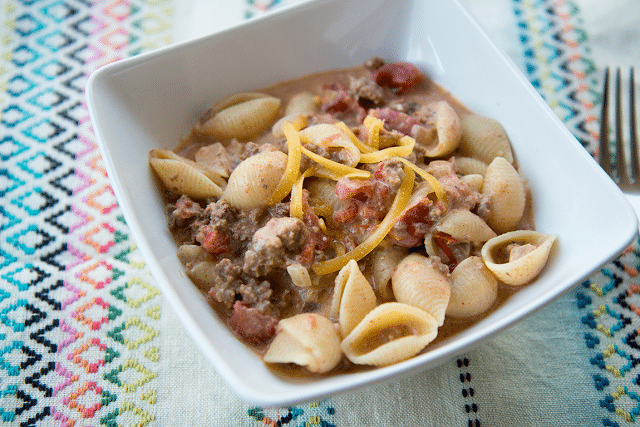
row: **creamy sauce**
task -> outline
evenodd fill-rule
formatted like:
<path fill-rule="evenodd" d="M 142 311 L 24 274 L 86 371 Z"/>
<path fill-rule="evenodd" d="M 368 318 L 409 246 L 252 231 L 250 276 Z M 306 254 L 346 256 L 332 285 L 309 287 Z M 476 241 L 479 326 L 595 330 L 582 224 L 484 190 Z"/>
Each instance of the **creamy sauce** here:
<path fill-rule="evenodd" d="M 320 93 L 323 87 L 338 84 L 348 88 L 350 76 L 361 77 L 369 76 L 370 72 L 365 67 L 356 67 L 350 69 L 324 72 L 287 82 L 283 82 L 258 91 L 281 99 L 279 118 L 283 115 L 285 106 L 292 97 L 302 91 Z M 414 103 L 418 105 L 425 105 L 440 100 L 446 100 L 461 117 L 472 113 L 447 91 L 426 78 L 421 84 L 402 97 L 403 104 Z M 443 326 L 439 328 L 437 338 L 423 350 L 423 354 L 433 346 L 470 327 L 489 314 L 509 299 L 516 289 L 500 285 L 497 300 L 491 309 L 476 318 L 461 320 L 446 318 Z M 217 142 L 221 142 L 226 145 L 230 141 L 217 141 L 212 138 L 193 131 L 183 139 L 174 151 L 182 156 L 192 159 L 198 148 Z M 336 274 L 332 274 L 323 277 L 322 281 L 326 283 L 323 290 L 319 291 L 308 305 L 314 312 L 328 316 L 332 293 L 332 282 Z M 289 364 L 269 365 L 276 373 L 289 377 L 311 377 L 315 376 L 299 366 Z M 411 334 L 411 329 L 393 328 L 377 341 L 362 344 L 363 349 L 374 348 L 390 337 Z M 367 366 L 354 365 L 343 356 L 343 361 L 330 374 L 368 370 L 374 368 Z M 276 139 L 270 130 L 253 141 L 259 145 L 268 143 L 281 148 L 284 141 Z M 214 309 L 221 318 L 228 322 L 231 312 L 228 308 L 214 305 Z M 525 228 L 534 228 L 529 202 L 522 224 Z M 370 264 L 368 256 L 360 263 L 364 270 L 365 277 L 372 281 L 371 271 L 363 266 Z M 249 346 L 262 355 L 266 349 L 265 345 Z M 303 305 L 299 304 L 295 310 L 304 310 Z M 203 293 L 207 294 L 207 289 L 201 287 Z"/>

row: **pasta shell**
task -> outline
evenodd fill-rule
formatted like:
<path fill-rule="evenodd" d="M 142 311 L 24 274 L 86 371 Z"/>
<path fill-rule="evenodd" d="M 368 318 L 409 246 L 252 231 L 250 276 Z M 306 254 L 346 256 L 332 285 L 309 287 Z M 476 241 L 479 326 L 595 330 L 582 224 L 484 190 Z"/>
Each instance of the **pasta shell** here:
<path fill-rule="evenodd" d="M 326 178 L 312 178 L 305 182 L 305 187 L 309 192 L 309 197 L 315 201 L 323 204 L 331 208 L 331 212 L 325 213 L 325 216 L 331 216 L 335 210 L 339 209 L 341 202 L 338 198 L 335 191 L 336 187 L 336 181 Z"/>
<path fill-rule="evenodd" d="M 496 233 L 478 216 L 467 210 L 461 209 L 453 209 L 444 216 L 438 225 L 434 228 L 438 231 L 444 232 L 459 241 L 470 242 L 484 242 L 496 236 Z"/>
<path fill-rule="evenodd" d="M 360 157 L 360 150 L 355 145 L 347 133 L 335 125 L 323 123 L 316 125 L 310 126 L 300 131 L 300 136 L 303 141 L 312 143 L 318 146 L 324 147 L 330 151 L 344 150 L 344 155 L 339 157 L 339 162 L 349 166 L 354 167 L 359 163 Z"/>
<path fill-rule="evenodd" d="M 483 161 L 476 158 L 459 156 L 461 157 L 455 157 L 454 160 L 458 172 L 463 175 L 478 174 L 484 176 L 487 170 L 488 164 Z"/>
<path fill-rule="evenodd" d="M 514 229 L 521 219 L 524 213 L 526 198 L 526 194 L 524 184 L 521 177 L 512 164 L 502 157 L 496 157 L 491 163 L 488 168 L 485 176 L 482 191 L 483 194 L 489 197 L 489 216 L 486 222 L 498 233 L 503 233 Z"/>
<path fill-rule="evenodd" d="M 154 156 L 154 150 L 152 150 L 149 162 L 152 168 L 165 186 L 169 190 L 176 194 L 182 195 L 186 195 L 194 199 L 202 200 L 211 197 L 219 197 L 222 193 L 222 188 L 208 177 L 195 166 L 194 162 L 188 162 L 176 155 L 179 158 L 165 158 Z"/>
<path fill-rule="evenodd" d="M 225 109 L 232 106 L 255 99 L 268 97 L 269 95 L 263 93 L 257 92 L 242 92 L 240 93 L 232 94 L 215 103 L 203 116 L 203 118 L 208 118 L 216 113 Z"/>
<path fill-rule="evenodd" d="M 546 264 L 552 247 L 556 239 L 555 235 L 549 235 L 529 230 L 518 230 L 500 235 L 486 242 L 482 247 L 481 254 L 487 268 L 502 282 L 511 286 L 520 286 L 530 282 L 540 273 Z"/>
<path fill-rule="evenodd" d="M 397 266 L 408 254 L 408 249 L 397 245 L 388 245 L 379 248 L 372 253 L 372 274 L 374 285 L 374 291 L 380 300 L 385 301 L 389 301 L 393 299 L 393 292 L 391 286 L 391 278 L 394 271 Z"/>
<path fill-rule="evenodd" d="M 402 260 L 395 270 L 392 276 L 392 288 L 397 301 L 419 308 L 432 315 L 436 320 L 439 326 L 443 325 L 446 309 L 449 302 L 451 289 L 449 281 L 443 272 L 434 265 L 434 261 L 420 254 L 412 253 Z"/>
<path fill-rule="evenodd" d="M 226 185 L 226 181 L 224 178 L 228 177 L 227 173 L 214 167 L 210 167 L 209 161 L 203 157 L 201 152 L 199 156 L 197 151 L 196 154 L 196 161 L 191 160 L 181 156 L 170 150 L 160 149 L 154 149 L 149 152 L 150 159 L 163 159 L 176 160 L 184 163 L 198 170 L 222 188 Z M 222 152 L 218 151 L 220 161 L 224 162 L 224 158 L 226 154 L 226 150 L 220 145 Z M 217 151 L 216 143 L 211 146 L 201 148 L 199 151 L 206 149 L 212 149 L 213 151 Z"/>
<path fill-rule="evenodd" d="M 284 124 L 292 124 L 295 129 L 301 129 L 307 126 L 309 117 L 309 115 L 303 114 L 291 114 L 283 117 L 277 121 L 275 123 L 272 127 L 272 135 L 277 138 L 284 138 L 285 136 L 283 128 Z"/>
<path fill-rule="evenodd" d="M 514 160 L 511 145 L 507 135 L 502 125 L 497 121 L 493 119 L 475 114 L 470 114 L 465 116 L 461 119 L 462 135 L 459 148 L 462 155 L 476 158 L 488 164 L 492 162 L 495 157 L 503 157 L 512 164 Z"/>
<path fill-rule="evenodd" d="M 193 264 L 194 263 L 209 258 L 209 255 L 204 248 L 200 245 L 188 244 L 184 244 L 179 247 L 177 253 L 178 258 L 183 265 Z"/>
<path fill-rule="evenodd" d="M 204 260 L 188 265 L 186 269 L 187 276 L 194 282 L 198 288 L 204 292 L 208 292 L 214 284 L 217 277 L 215 270 L 216 262 Z"/>
<path fill-rule="evenodd" d="M 342 342 L 342 351 L 352 363 L 379 366 L 390 365 L 410 358 L 416 355 L 437 336 L 438 324 L 434 317 L 422 310 L 409 305 L 395 302 L 388 302 L 380 305 L 370 312 L 364 318 Z"/>
<path fill-rule="evenodd" d="M 470 318 L 481 314 L 488 310 L 495 302 L 497 298 L 498 286 L 498 282 L 496 278 L 492 273 L 485 265 L 480 257 L 473 256 L 465 259 L 457 265 L 451 274 L 450 278 L 451 282 L 451 296 L 446 312 L 446 316 L 456 318 Z"/>
<path fill-rule="evenodd" d="M 295 263 L 287 266 L 287 271 L 294 285 L 300 287 L 306 288 L 311 286 L 312 284 L 308 269 L 299 263 Z"/>
<path fill-rule="evenodd" d="M 266 206 L 268 200 L 275 190 L 283 177 L 286 167 L 288 159 L 287 155 L 279 151 L 266 151 L 250 157 L 241 162 L 230 175 L 228 182 L 222 197 L 228 201 L 232 206 L 242 209 L 251 209 L 259 207 Z"/>
<path fill-rule="evenodd" d="M 459 145 L 462 131 L 460 119 L 458 115 L 448 102 L 444 101 L 439 101 L 428 106 L 433 112 L 433 118 L 428 123 L 434 125 L 436 130 L 435 135 L 427 129 L 421 126 L 415 126 L 412 132 L 416 140 L 416 144 L 423 146 L 426 157 L 439 157 L 453 152 Z"/>
<path fill-rule="evenodd" d="M 333 323 L 326 317 L 312 313 L 306 313 L 287 318 L 279 321 L 275 337 L 263 357 L 264 361 L 268 363 L 293 363 L 307 368 L 311 373 L 325 373 L 335 368 L 340 361 L 342 356 L 339 336 Z"/>
<path fill-rule="evenodd" d="M 471 174 L 467 175 L 463 175 L 460 179 L 464 182 L 467 183 L 472 190 L 479 193 L 482 189 L 484 183 L 484 179 L 482 175 L 478 174 Z"/>
<path fill-rule="evenodd" d="M 318 109 L 319 105 L 319 98 L 315 95 L 309 92 L 300 92 L 292 97 L 287 104 L 285 108 L 284 116 L 293 115 L 302 115 L 311 114 L 315 113 Z"/>
<path fill-rule="evenodd" d="M 215 105 L 207 113 L 194 127 L 197 132 L 208 135 L 220 140 L 230 140 L 234 138 L 243 141 L 249 140 L 261 134 L 272 126 L 277 117 L 281 101 L 277 98 L 257 93 L 238 94 L 228 98 Z"/>
<path fill-rule="evenodd" d="M 376 306 L 376 296 L 371 286 L 360 270 L 355 260 L 350 260 L 340 271 L 335 281 L 334 291 L 330 313 L 331 318 L 339 320 L 342 336 L 346 336 L 365 316 L 370 311 Z"/>

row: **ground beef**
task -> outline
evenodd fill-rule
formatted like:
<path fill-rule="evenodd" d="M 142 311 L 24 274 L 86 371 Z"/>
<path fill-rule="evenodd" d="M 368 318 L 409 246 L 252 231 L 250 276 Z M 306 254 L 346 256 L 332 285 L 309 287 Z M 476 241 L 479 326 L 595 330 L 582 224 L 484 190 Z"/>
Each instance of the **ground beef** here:
<path fill-rule="evenodd" d="M 439 181 L 443 187 L 448 196 L 450 209 L 458 209 L 471 210 L 479 203 L 479 196 L 478 192 L 474 191 L 467 182 L 462 181 L 458 175 L 452 174 L 440 178 Z"/>
<path fill-rule="evenodd" d="M 342 178 L 336 182 L 335 193 L 340 200 L 355 199 L 363 200 L 371 196 L 375 188 L 376 184 L 374 180 L 365 180 L 349 178 Z"/>
<path fill-rule="evenodd" d="M 374 56 L 370 58 L 363 64 L 365 68 L 367 68 L 369 71 L 373 71 L 385 65 L 385 60 L 379 57 Z"/>
<path fill-rule="evenodd" d="M 295 218 L 284 217 L 271 219 L 266 225 L 255 232 L 248 249 L 245 253 L 243 269 L 245 273 L 254 277 L 263 277 L 275 271 L 284 269 L 287 265 L 287 259 L 300 252 L 304 247 L 310 234 L 303 222 Z"/>
<path fill-rule="evenodd" d="M 176 219 L 181 220 L 189 219 L 195 216 L 199 215 L 203 212 L 203 208 L 196 202 L 187 196 L 183 195 L 176 201 L 175 208 L 172 214 Z"/>
<path fill-rule="evenodd" d="M 304 147 L 310 151 L 322 157 L 326 158 L 335 162 L 348 165 L 352 159 L 352 155 L 344 148 L 332 147 L 328 147 L 321 145 L 313 143 L 307 143 Z M 306 157 L 302 158 L 306 160 L 304 162 L 301 166 L 301 169 L 309 167 L 315 163 Z"/>
<path fill-rule="evenodd" d="M 455 160 L 450 160 L 439 160 L 431 161 L 427 166 L 426 171 L 433 175 L 440 183 L 447 194 L 449 199 L 449 209 L 455 209 L 474 210 L 484 198 L 479 192 L 472 189 L 468 183 L 461 180 L 459 175 L 456 172 Z"/>
<path fill-rule="evenodd" d="M 232 261 L 228 258 L 224 258 L 214 265 L 212 277 L 212 285 L 208 293 L 209 297 L 214 301 L 220 303 L 227 308 L 231 308 L 236 301 L 241 301 L 247 305 L 255 308 L 262 313 L 268 312 L 270 310 L 272 290 L 269 282 L 265 280 L 258 280 L 243 273 L 241 263 Z"/>
<path fill-rule="evenodd" d="M 422 245 L 425 237 L 432 229 L 435 222 L 442 214 L 442 210 L 437 204 L 435 207 L 431 200 L 425 197 L 421 200 L 413 204 L 409 207 L 401 214 L 391 230 L 389 234 L 389 240 L 393 243 L 407 248 L 416 247 Z"/>
<path fill-rule="evenodd" d="M 295 260 L 308 268 L 317 259 L 318 255 L 322 259 L 324 256 L 323 251 L 330 247 L 331 243 L 330 237 L 326 235 L 320 224 L 320 218 L 314 212 L 309 204 L 309 192 L 305 189 L 303 192 L 303 221 L 309 233 L 309 237 L 303 250 L 295 256 Z"/>
<path fill-rule="evenodd" d="M 384 89 L 368 78 L 355 78 L 350 75 L 350 86 L 349 90 L 355 95 L 361 105 L 370 106 L 377 106 L 383 104 L 385 101 Z"/>
<path fill-rule="evenodd" d="M 181 244 L 195 243 L 199 228 L 208 223 L 208 219 L 204 209 L 196 202 L 187 196 L 182 195 L 174 204 L 167 204 L 167 219 L 168 227 L 173 233 L 178 243 Z"/>
<path fill-rule="evenodd" d="M 366 116 L 366 109 L 359 104 L 357 96 L 340 85 L 336 84 L 326 88 L 322 91 L 320 110 L 323 113 L 328 113 L 332 115 L 334 121 L 344 121 L 347 125 L 360 124 Z"/>
<path fill-rule="evenodd" d="M 397 192 L 405 176 L 403 163 L 397 160 L 385 160 L 379 163 L 374 173 L 375 178 L 386 183 L 389 187 L 390 192 L 394 194 Z"/>
<path fill-rule="evenodd" d="M 402 163 L 396 160 L 386 160 L 379 163 L 372 176 L 367 180 L 358 180 L 347 178 L 340 179 L 336 184 L 336 196 L 343 201 L 342 206 L 334 212 L 333 219 L 342 229 L 342 234 L 352 237 L 357 244 L 361 243 L 369 234 L 384 218 L 389 209 L 404 178 L 404 171 Z"/>
<path fill-rule="evenodd" d="M 406 135 L 411 135 L 414 126 L 425 126 L 419 120 L 414 117 L 402 112 L 389 108 L 370 109 L 369 114 L 383 121 L 386 130 L 390 131 L 394 130 Z"/>
<path fill-rule="evenodd" d="M 239 281 L 242 270 L 241 266 L 233 263 L 230 259 L 224 258 L 215 265 L 214 269 L 213 282 L 208 294 L 214 301 L 221 303 L 227 308 L 231 308 L 236 300 L 236 288 L 238 288 L 240 284 L 236 283 Z"/>
<path fill-rule="evenodd" d="M 208 226 L 198 230 L 197 241 L 204 245 L 207 239 L 215 248 L 229 244 L 225 251 L 218 252 L 228 252 L 237 256 L 241 256 L 250 244 L 256 231 L 263 226 L 272 218 L 289 216 L 287 204 L 279 203 L 274 206 L 254 209 L 249 211 L 239 210 L 233 207 L 225 199 L 221 199 L 216 202 L 209 204 L 204 213 L 208 220 Z M 215 236 L 210 234 L 215 230 Z"/>
<path fill-rule="evenodd" d="M 236 209 L 231 206 L 225 199 L 221 199 L 216 202 L 209 204 L 206 209 L 206 214 L 209 216 L 212 227 L 218 230 L 224 231 L 228 231 L 232 224 L 236 222 L 238 213 Z"/>

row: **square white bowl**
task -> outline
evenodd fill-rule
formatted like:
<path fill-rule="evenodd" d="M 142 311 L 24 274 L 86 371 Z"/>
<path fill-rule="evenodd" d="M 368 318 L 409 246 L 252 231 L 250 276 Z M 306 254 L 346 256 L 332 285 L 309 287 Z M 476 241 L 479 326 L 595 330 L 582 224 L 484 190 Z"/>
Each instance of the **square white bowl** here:
<path fill-rule="evenodd" d="M 504 53 L 496 47 L 459 0 L 329 0 L 303 3 L 205 37 L 171 46 L 101 68 L 88 79 L 87 97 L 94 129 L 115 193 L 131 231 L 158 285 L 189 333 L 216 370 L 242 399 L 261 406 L 280 406 L 305 401 L 434 367 L 475 345 L 556 298 L 622 251 L 637 233 L 637 217 L 617 187 L 578 142 Z M 530 182 L 537 230 L 559 236 L 547 268 L 540 277 L 474 326 L 429 348 L 425 353 L 399 364 L 370 371 L 307 379 L 281 377 L 266 367 L 257 355 L 235 339 L 187 277 L 176 255 L 176 246 L 166 226 L 163 202 L 148 165 L 148 152 L 154 148 L 173 148 L 197 119 L 213 102 L 231 93 L 259 89 L 281 81 L 318 71 L 359 65 L 372 56 L 413 62 L 473 110 L 501 121 L 510 138 L 522 173 Z"/>

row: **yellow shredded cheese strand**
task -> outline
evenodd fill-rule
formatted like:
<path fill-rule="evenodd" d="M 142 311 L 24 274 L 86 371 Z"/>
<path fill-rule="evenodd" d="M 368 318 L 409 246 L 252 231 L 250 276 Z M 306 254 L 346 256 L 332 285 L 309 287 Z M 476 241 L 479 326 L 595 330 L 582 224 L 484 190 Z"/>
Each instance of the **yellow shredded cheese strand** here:
<path fill-rule="evenodd" d="M 358 169 L 354 169 L 353 172 L 345 174 L 335 172 L 324 167 L 318 167 L 314 174 L 317 177 L 330 179 L 334 181 L 337 181 L 342 178 L 346 177 L 360 179 L 367 179 L 371 177 L 371 173 L 367 171 Z"/>
<path fill-rule="evenodd" d="M 375 230 L 359 245 L 351 251 L 332 259 L 318 263 L 312 264 L 312 268 L 316 274 L 322 275 L 338 271 L 348 263 L 352 259 L 358 261 L 364 257 L 374 249 L 385 237 L 389 232 L 395 223 L 398 217 L 405 208 L 411 195 L 415 178 L 415 174 L 409 166 L 405 166 L 405 176 L 391 207 L 383 220 Z"/>
<path fill-rule="evenodd" d="M 397 160 L 399 160 L 412 169 L 426 181 L 427 181 L 436 194 L 437 198 L 445 205 L 445 208 L 448 208 L 448 196 L 439 181 L 432 175 L 405 159 L 401 157 L 396 157 Z"/>
<path fill-rule="evenodd" d="M 333 245 L 335 250 L 339 257 L 340 256 L 344 256 L 344 255 L 346 252 L 346 250 L 345 246 L 341 242 L 337 241 L 334 240 Z"/>
<path fill-rule="evenodd" d="M 300 147 L 303 154 L 304 154 L 312 160 L 318 163 L 326 168 L 331 172 L 342 177 L 346 175 L 355 174 L 362 177 L 366 178 L 370 177 L 370 173 L 362 170 L 344 165 L 321 156 L 311 151 L 304 147 Z"/>
<path fill-rule="evenodd" d="M 301 146 L 299 133 L 291 123 L 287 123 L 283 125 L 283 131 L 287 140 L 288 146 L 288 160 L 285 172 L 278 186 L 270 198 L 267 202 L 268 205 L 272 205 L 282 201 L 287 194 L 289 194 L 300 173 L 299 173 L 301 158 Z"/>
<path fill-rule="evenodd" d="M 307 117 L 303 115 L 300 115 L 290 122 L 296 131 L 299 131 L 307 126 L 308 122 L 308 121 Z"/>
<path fill-rule="evenodd" d="M 326 226 L 325 222 L 323 218 L 318 218 L 318 223 L 320 228 L 323 232 L 324 234 L 329 235 L 330 233 Z"/>
<path fill-rule="evenodd" d="M 302 220 L 304 212 L 303 211 L 303 184 L 305 177 L 312 176 L 314 172 L 314 168 L 309 168 L 298 178 L 292 187 L 291 191 L 290 204 L 290 216 Z"/>
<path fill-rule="evenodd" d="M 384 125 L 381 119 L 368 115 L 363 122 L 368 129 L 369 133 L 368 138 L 368 145 L 372 147 L 377 150 L 379 147 L 379 140 L 380 132 L 383 128 Z"/>
<path fill-rule="evenodd" d="M 313 212 L 318 216 L 320 217 L 325 216 L 329 216 L 333 214 L 333 210 L 332 207 L 326 204 L 317 204 L 312 207 Z M 323 232 L 324 230 L 326 235 L 327 233 L 324 229 Z"/>
<path fill-rule="evenodd" d="M 399 141 L 401 145 L 398 146 L 386 148 L 375 152 L 362 154 L 360 159 L 360 163 L 378 163 L 390 157 L 401 157 L 408 156 L 412 152 L 415 145 L 415 139 L 408 136 L 403 136 Z"/>
<path fill-rule="evenodd" d="M 375 149 L 363 143 L 344 122 L 339 122 L 335 124 L 335 125 L 342 130 L 348 135 L 355 146 L 359 149 L 361 153 L 370 153 L 375 151 Z"/>

